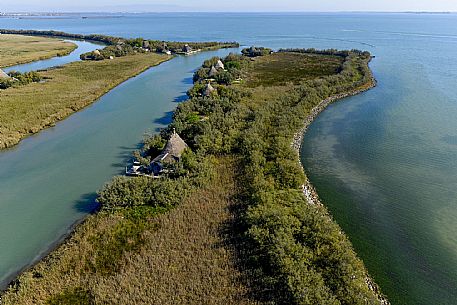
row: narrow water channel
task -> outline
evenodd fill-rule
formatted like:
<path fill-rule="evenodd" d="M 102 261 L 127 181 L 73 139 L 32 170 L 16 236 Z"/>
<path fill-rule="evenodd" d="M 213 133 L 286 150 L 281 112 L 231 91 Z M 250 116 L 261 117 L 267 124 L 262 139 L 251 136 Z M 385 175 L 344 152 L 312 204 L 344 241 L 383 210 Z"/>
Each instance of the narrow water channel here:
<path fill-rule="evenodd" d="M 145 132 L 155 132 L 170 122 L 172 113 L 178 102 L 183 100 L 187 90 L 191 87 L 193 71 L 207 58 L 214 56 L 226 56 L 231 50 L 221 50 L 188 57 L 179 57 L 148 70 L 142 74 L 125 82 L 104 96 L 94 104 L 50 128 L 24 140 L 14 148 L 0 153 L 0 288 L 4 287 L 18 271 L 40 258 L 52 245 L 60 240 L 67 233 L 74 223 L 83 218 L 95 207 L 95 192 L 113 176 L 122 173 L 131 153 L 137 146 Z"/>
<path fill-rule="evenodd" d="M 55 57 L 49 59 L 41 60 L 29 63 L 8 67 L 3 69 L 5 72 L 16 71 L 24 73 L 32 71 L 41 70 L 57 66 L 60 66 L 72 62 L 80 60 L 80 55 L 84 53 L 93 51 L 96 49 L 105 47 L 102 44 L 85 41 L 71 40 L 64 40 L 72 43 L 77 45 L 77 48 L 69 54 L 65 56 Z"/>

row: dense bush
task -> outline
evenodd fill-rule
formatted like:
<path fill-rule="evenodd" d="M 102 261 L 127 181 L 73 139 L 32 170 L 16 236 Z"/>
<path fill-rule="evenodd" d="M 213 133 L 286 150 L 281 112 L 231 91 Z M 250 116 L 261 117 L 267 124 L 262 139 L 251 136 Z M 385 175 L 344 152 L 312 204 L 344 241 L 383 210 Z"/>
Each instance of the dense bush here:
<path fill-rule="evenodd" d="M 250 57 L 255 57 L 268 55 L 272 53 L 272 50 L 268 48 L 260 47 L 255 47 L 253 46 L 249 48 L 246 48 L 241 51 L 243 55 Z"/>
<path fill-rule="evenodd" d="M 219 84 L 226 85 L 230 85 L 234 81 L 241 78 L 243 74 L 242 70 L 248 66 L 249 62 L 245 56 L 238 55 L 231 53 L 226 58 L 222 59 L 218 57 L 214 57 L 204 62 L 201 68 L 194 73 L 193 78 L 194 83 L 204 82 L 211 78 L 214 81 Z M 210 76 L 211 67 L 214 67 L 219 60 L 221 60 L 225 66 L 225 70 L 219 69 L 216 75 Z M 198 87 L 198 84 L 194 85 Z M 201 96 L 201 90 L 200 93 Z"/>
<path fill-rule="evenodd" d="M 56 31 L 48 30 L 50 31 L 44 30 L 20 30 L 0 29 L 0 34 L 13 34 L 35 36 L 48 36 L 52 37 L 73 39 L 86 40 L 104 43 L 110 45 L 112 45 L 124 40 L 123 38 L 116 37 L 104 35 L 94 34 L 85 35 L 81 34 L 73 34 L 64 32 Z"/>
<path fill-rule="evenodd" d="M 99 192 L 98 201 L 104 209 L 110 209 L 140 206 L 165 207 L 171 207 L 176 205 L 185 195 L 189 187 L 188 182 L 184 179 L 175 180 L 169 179 L 152 179 L 148 177 L 138 177 L 133 179 L 120 176 L 114 178 L 112 182 Z"/>
<path fill-rule="evenodd" d="M 13 86 L 14 84 L 14 80 L 10 79 L 0 79 L 0 89 L 6 89 Z"/>
<path fill-rule="evenodd" d="M 75 288 L 66 290 L 60 294 L 51 297 L 46 303 L 48 305 L 91 305 L 95 304 L 94 298 L 90 291 L 87 290 L 80 287 Z"/>
<path fill-rule="evenodd" d="M 289 291 L 281 296 L 293 304 L 373 304 L 377 303 L 376 297 L 368 291 L 365 281 L 366 276 L 363 265 L 352 252 L 350 243 L 345 236 L 327 214 L 323 208 L 308 204 L 303 196 L 299 191 L 288 190 L 269 194 L 264 197 L 262 204 L 250 209 L 247 216 L 247 221 L 250 225 L 248 234 L 253 245 L 257 250 L 257 263 L 264 266 L 264 281 L 278 292 Z"/>
<path fill-rule="evenodd" d="M 0 89 L 6 89 L 10 87 L 15 86 L 25 85 L 34 82 L 39 82 L 43 79 L 42 78 L 39 73 L 38 73 L 34 71 L 23 73 L 15 71 L 12 71 L 7 74 L 12 78 L 4 79 L 0 79 Z"/>
<path fill-rule="evenodd" d="M 168 50 L 174 53 L 182 51 L 185 45 L 190 46 L 194 50 L 207 50 L 223 48 L 238 48 L 240 43 L 234 42 L 184 42 L 162 41 L 148 40 L 151 50 L 155 51 L 160 52 L 164 50 Z"/>
<path fill-rule="evenodd" d="M 185 45 L 187 45 L 196 50 L 207 50 L 223 48 L 238 48 L 240 43 L 234 42 L 175 42 L 152 40 L 145 40 L 142 38 L 124 39 L 124 38 L 95 34 L 84 35 L 82 34 L 74 34 L 58 31 L 36 30 L 18 30 L 0 29 L 0 34 L 14 34 L 36 36 L 42 36 L 93 41 L 107 44 L 108 46 L 98 51 L 102 54 L 97 54 L 93 52 L 85 53 L 79 56 L 83 60 L 101 60 L 110 58 L 110 56 L 117 57 L 132 54 L 135 52 L 144 52 L 145 50 L 157 52 L 161 52 L 168 50 L 174 53 L 182 51 Z"/>
<path fill-rule="evenodd" d="M 351 55 L 360 57 L 364 59 L 369 59 L 371 56 L 370 52 L 366 51 L 361 51 L 356 49 L 350 50 L 340 50 L 334 49 L 318 50 L 313 48 L 303 49 L 299 49 L 295 48 L 297 49 L 281 49 L 277 52 L 286 52 L 303 53 L 310 54 L 331 55 L 340 56 L 345 58 Z"/>
<path fill-rule="evenodd" d="M 117 45 L 110 45 L 100 50 L 92 52 L 84 53 L 79 57 L 83 60 L 99 60 L 108 59 L 111 57 L 119 57 L 137 53 L 152 52 L 160 52 L 169 51 L 173 53 L 177 53 L 182 52 L 184 47 L 187 45 L 196 50 L 203 49 L 205 50 L 212 49 L 238 47 L 238 43 L 222 43 L 216 42 L 200 43 L 196 42 L 192 43 L 163 41 L 145 40 L 142 38 L 135 38 L 133 39 L 123 40 L 117 41 Z"/>

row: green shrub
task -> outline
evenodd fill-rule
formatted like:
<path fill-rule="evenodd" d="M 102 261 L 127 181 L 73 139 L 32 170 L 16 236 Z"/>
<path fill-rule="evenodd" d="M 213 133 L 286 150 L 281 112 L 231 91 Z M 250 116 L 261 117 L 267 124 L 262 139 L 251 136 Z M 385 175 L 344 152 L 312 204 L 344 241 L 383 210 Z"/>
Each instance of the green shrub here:
<path fill-rule="evenodd" d="M 175 180 L 169 179 L 152 179 L 148 177 L 138 177 L 132 178 L 121 176 L 116 177 L 99 192 L 98 201 L 103 209 L 113 209 L 140 206 L 163 207 L 172 207 L 179 203 L 186 194 L 190 186 L 188 180 L 184 178 Z"/>
<path fill-rule="evenodd" d="M 15 86 L 26 85 L 33 82 L 40 82 L 42 79 L 41 75 L 35 71 L 34 71 L 23 73 L 16 71 L 12 71 L 7 74 L 12 78 L 4 79 L 0 79 L 0 89 L 6 89 L 10 87 Z"/>
<path fill-rule="evenodd" d="M 115 227 L 108 231 L 98 233 L 89 239 L 93 246 L 94 252 L 90 257 L 90 259 L 87 263 L 90 271 L 108 275 L 113 274 L 119 270 L 119 266 L 124 254 L 129 251 L 137 250 L 143 245 L 144 241 L 143 233 L 147 227 L 151 227 L 149 223 L 141 217 L 134 218 L 130 216 L 130 219 L 124 219 L 118 223 Z"/>
<path fill-rule="evenodd" d="M 53 296 L 47 301 L 46 305 L 94 305 L 95 303 L 94 297 L 90 291 L 80 287 L 68 289 L 60 294 Z"/>
<path fill-rule="evenodd" d="M 246 48 L 241 51 L 243 55 L 250 57 L 266 56 L 272 53 L 272 50 L 268 48 L 260 47 L 255 47 L 253 46 L 249 48 Z"/>

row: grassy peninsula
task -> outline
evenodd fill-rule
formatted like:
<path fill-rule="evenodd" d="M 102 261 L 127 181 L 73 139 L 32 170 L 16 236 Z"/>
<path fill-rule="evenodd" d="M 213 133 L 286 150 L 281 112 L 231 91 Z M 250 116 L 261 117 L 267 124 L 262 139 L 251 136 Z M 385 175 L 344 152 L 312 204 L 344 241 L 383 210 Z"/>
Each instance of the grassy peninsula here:
<path fill-rule="evenodd" d="M 72 52 L 76 47 L 76 45 L 70 42 L 66 42 L 61 39 L 45 37 L 40 37 L 6 34 L 2 34 L 0 37 L 0 67 L 6 67 L 15 65 L 49 58 L 57 56 L 63 56 Z"/>
<path fill-rule="evenodd" d="M 2 304 L 152 304 L 388 304 L 374 284 L 370 283 L 366 269 L 355 253 L 349 241 L 324 206 L 307 199 L 302 190 L 306 178 L 292 143 L 295 135 L 323 102 L 366 90 L 375 84 L 368 66 L 371 56 L 368 52 L 325 50 L 287 50 L 271 54 L 269 50 L 251 48 L 243 52 L 244 56 L 232 54 L 223 59 L 215 58 L 206 61 L 194 77 L 195 85 L 188 93 L 190 99 L 178 106 L 170 126 L 157 135 L 146 138 L 142 149 L 134 154 L 144 165 L 152 161 L 163 149 L 168 138 L 176 131 L 190 147 L 161 179 L 116 177 L 99 192 L 101 210 L 87 219 L 66 242 L 39 264 L 19 277 L 2 296 Z"/>
<path fill-rule="evenodd" d="M 32 36 L 53 38 L 57 38 L 86 40 L 105 44 L 108 46 L 102 49 L 103 52 L 95 54 L 89 54 L 82 55 L 82 59 L 95 59 L 99 60 L 108 58 L 113 55 L 122 56 L 136 52 L 152 51 L 153 52 L 173 54 L 179 53 L 182 54 L 189 54 L 196 50 L 201 51 L 206 51 L 224 48 L 232 48 L 239 47 L 239 43 L 235 42 L 219 42 L 215 41 L 209 42 L 199 42 L 165 41 L 138 38 L 124 39 L 126 38 L 97 34 L 88 34 L 90 35 L 68 33 L 59 31 L 49 30 L 22 30 L 0 29 L 0 34 L 7 34 Z"/>

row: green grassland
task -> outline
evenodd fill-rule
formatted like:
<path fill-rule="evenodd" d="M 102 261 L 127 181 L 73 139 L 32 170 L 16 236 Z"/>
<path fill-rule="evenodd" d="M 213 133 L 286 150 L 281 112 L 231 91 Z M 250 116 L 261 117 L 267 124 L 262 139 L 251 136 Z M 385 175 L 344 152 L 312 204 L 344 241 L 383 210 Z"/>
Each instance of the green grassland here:
<path fill-rule="evenodd" d="M 116 177 L 99 192 L 100 212 L 89 217 L 64 244 L 33 268 L 20 276 L 2 297 L 3 304 L 172 304 L 380 304 L 377 295 L 366 286 L 367 272 L 347 238 L 324 207 L 310 204 L 302 194 L 300 188 L 305 178 L 296 153 L 291 146 L 294 133 L 301 129 L 304 121 L 314 107 L 330 96 L 366 89 L 372 85 L 371 73 L 368 68 L 369 54 L 351 53 L 339 59 L 332 55 L 279 53 L 253 59 L 231 56 L 224 64 L 242 68 L 233 74 L 242 74 L 244 80 L 234 85 L 214 84 L 217 90 L 212 96 L 203 97 L 190 90 L 191 100 L 180 104 L 174 114 L 173 123 L 158 136 L 147 140 L 140 154 L 146 159 L 155 157 L 149 154 L 175 129 L 191 148 L 176 165 L 172 174 L 161 179 Z"/>
<path fill-rule="evenodd" d="M 6 67 L 15 65 L 53 57 L 66 55 L 72 52 L 77 46 L 70 42 L 66 42 L 61 39 L 42 37 L 4 34 L 0 34 L 0 67 Z"/>
<path fill-rule="evenodd" d="M 39 83 L 32 83 L 24 86 L 12 87 L 5 90 L 0 90 L 0 149 L 12 146 L 28 135 L 35 133 L 47 127 L 92 103 L 101 96 L 124 81 L 142 72 L 147 69 L 171 58 L 171 56 L 149 53 L 127 56 L 105 61 L 86 61 L 70 63 L 64 66 L 38 73 L 46 80 Z"/>
<path fill-rule="evenodd" d="M 247 86 L 252 88 L 262 86 L 266 87 L 275 86 L 283 86 L 287 84 L 297 84 L 302 81 L 315 78 L 331 75 L 338 73 L 344 60 L 341 56 L 327 55 L 305 54 L 291 53 L 275 53 L 269 56 L 263 56 L 255 58 L 252 65 L 249 66 L 248 73 Z"/>

